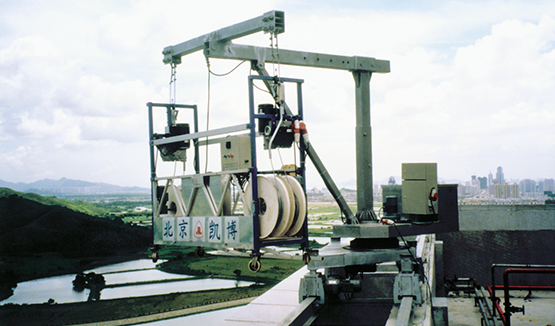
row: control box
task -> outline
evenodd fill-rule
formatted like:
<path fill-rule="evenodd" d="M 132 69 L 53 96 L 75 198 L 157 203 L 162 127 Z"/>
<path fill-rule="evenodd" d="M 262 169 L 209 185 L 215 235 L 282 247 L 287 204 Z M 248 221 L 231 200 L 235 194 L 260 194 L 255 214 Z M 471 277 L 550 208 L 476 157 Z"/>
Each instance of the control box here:
<path fill-rule="evenodd" d="M 382 194 L 383 212 L 384 218 L 395 220 L 397 220 L 401 217 L 402 209 L 402 185 L 382 185 Z"/>
<path fill-rule="evenodd" d="M 438 215 L 437 202 L 437 191 L 438 187 L 437 182 L 437 163 L 402 163 L 402 213 L 416 215 Z"/>
<path fill-rule="evenodd" d="M 246 169 L 252 167 L 251 154 L 251 141 L 250 136 L 246 135 L 234 136 L 223 138 L 220 142 L 222 171 L 228 171 Z"/>

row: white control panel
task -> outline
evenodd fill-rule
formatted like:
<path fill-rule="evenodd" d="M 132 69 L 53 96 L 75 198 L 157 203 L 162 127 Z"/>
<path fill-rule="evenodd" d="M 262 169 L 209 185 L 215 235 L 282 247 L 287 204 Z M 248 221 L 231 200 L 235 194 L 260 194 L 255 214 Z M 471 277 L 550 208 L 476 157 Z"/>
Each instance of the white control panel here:
<path fill-rule="evenodd" d="M 252 166 L 251 157 L 251 149 L 250 136 L 246 135 L 242 136 L 234 136 L 225 138 L 220 141 L 221 153 L 222 171 L 230 171 L 250 168 Z"/>

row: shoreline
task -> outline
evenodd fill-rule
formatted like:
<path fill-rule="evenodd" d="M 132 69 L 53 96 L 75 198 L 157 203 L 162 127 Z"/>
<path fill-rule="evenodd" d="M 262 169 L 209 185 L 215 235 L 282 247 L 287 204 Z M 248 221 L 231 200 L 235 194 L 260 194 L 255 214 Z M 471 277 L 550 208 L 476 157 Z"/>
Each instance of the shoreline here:
<path fill-rule="evenodd" d="M 141 297 L 113 299 L 88 302 L 53 304 L 7 304 L 0 307 L 0 318 L 3 326 L 18 326 L 22 325 L 35 326 L 43 325 L 46 318 L 53 325 L 128 325 L 150 321 L 167 319 L 243 305 L 264 293 L 270 286 L 264 286 L 235 288 L 219 290 L 207 290 L 195 292 L 183 292 Z"/>
<path fill-rule="evenodd" d="M 120 326 L 151 322 L 175 318 L 202 313 L 246 305 L 258 297 L 258 296 L 252 297 L 204 305 L 190 308 L 180 309 L 178 310 L 135 317 L 94 323 L 95 326 L 112 326 L 116 325 Z M 91 325 L 91 323 L 86 323 L 82 324 L 75 324 L 71 326 L 84 326 Z"/>
<path fill-rule="evenodd" d="M 126 262 L 134 260 L 143 259 L 149 259 L 149 257 L 143 253 L 134 253 L 136 254 L 123 255 L 115 257 L 108 257 L 104 259 L 96 260 L 83 266 L 79 268 L 62 269 L 53 271 L 37 273 L 32 275 L 30 274 L 21 276 L 17 278 L 17 283 L 25 282 L 39 279 L 65 275 L 72 274 L 77 274 L 84 271 L 108 265 Z"/>

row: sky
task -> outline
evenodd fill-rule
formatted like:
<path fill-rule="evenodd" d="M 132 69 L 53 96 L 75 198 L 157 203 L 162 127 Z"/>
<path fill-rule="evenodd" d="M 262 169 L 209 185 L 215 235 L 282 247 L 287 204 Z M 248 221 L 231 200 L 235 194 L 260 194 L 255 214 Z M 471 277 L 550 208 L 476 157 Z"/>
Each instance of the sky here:
<path fill-rule="evenodd" d="M 305 1 L 301 0 L 247 1 L 154 1 L 140 0 L 118 1 L 0 1 L 0 179 L 9 182 L 32 182 L 44 179 L 66 178 L 128 186 L 149 187 L 150 170 L 149 159 L 147 102 L 167 103 L 171 101 L 169 83 L 172 70 L 162 62 L 162 49 L 276 9 L 285 11 L 285 33 L 278 35 L 278 48 L 352 56 L 363 56 L 390 61 L 391 73 L 373 75 L 370 83 L 373 159 L 373 178 L 376 184 L 401 174 L 401 162 L 438 162 L 438 177 L 448 180 L 469 180 L 471 175 L 484 176 L 502 166 L 507 180 L 555 178 L 555 1 Z M 340 187 L 355 188 L 356 173 L 354 79 L 349 71 L 267 65 L 267 69 L 285 77 L 303 79 L 304 118 L 311 142 L 332 177 Z M 175 103 L 198 105 L 200 130 L 222 127 L 248 122 L 247 76 L 251 73 L 248 64 L 243 64 L 227 77 L 211 76 L 209 88 L 206 58 L 199 52 L 184 57 L 177 67 Z M 273 151 L 271 160 L 269 153 L 259 150 L 261 168 L 278 167 L 294 160 L 290 150 Z M 218 146 L 209 146 L 208 162 L 203 148 L 201 162 L 202 170 L 217 171 L 221 170 Z M 233 41 L 234 43 L 268 47 L 271 43 L 268 35 L 260 33 Z M 210 68 L 215 73 L 227 73 L 240 62 L 210 59 Z M 310 188 L 324 185 L 309 161 L 307 183 Z M 168 163 L 160 170 L 169 175 L 181 172 L 183 168 Z M 286 98 L 294 99 L 294 93 L 286 86 Z M 264 102 L 264 95 L 256 94 L 256 101 Z M 192 171 L 190 158 L 185 172 Z"/>

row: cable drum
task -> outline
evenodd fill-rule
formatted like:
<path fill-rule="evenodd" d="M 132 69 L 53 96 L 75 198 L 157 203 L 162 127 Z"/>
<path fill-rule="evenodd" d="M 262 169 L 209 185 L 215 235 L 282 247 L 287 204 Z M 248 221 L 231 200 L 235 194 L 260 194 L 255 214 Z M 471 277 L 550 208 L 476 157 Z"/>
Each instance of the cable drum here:
<path fill-rule="evenodd" d="M 300 232 L 303 226 L 307 212 L 307 203 L 304 191 L 302 187 L 297 179 L 289 175 L 284 175 L 283 177 L 288 185 L 291 187 L 294 196 L 294 200 L 295 208 L 292 220 L 292 224 L 289 230 L 286 234 L 286 236 L 294 236 Z"/>
<path fill-rule="evenodd" d="M 260 236 L 261 239 L 268 237 L 273 232 L 281 217 L 282 213 L 282 202 L 277 190 L 270 178 L 264 175 L 257 176 L 259 204 L 259 214 Z M 249 183 L 245 192 L 246 196 L 244 204 L 248 207 L 252 207 L 252 183 Z M 244 215 L 247 215 L 246 210 Z"/>
<path fill-rule="evenodd" d="M 293 220 L 293 216 L 295 209 L 294 197 L 291 187 L 280 177 L 275 175 L 267 177 L 273 182 L 275 187 L 282 202 L 282 211 L 281 218 L 276 225 L 276 226 L 270 236 L 277 237 L 284 236 L 289 230 L 292 224 Z"/>
<path fill-rule="evenodd" d="M 299 233 L 303 226 L 307 211 L 306 204 L 306 199 L 303 188 L 297 180 L 292 176 L 260 175 L 257 178 L 258 182 L 259 212 L 260 238 L 290 236 L 294 236 Z M 244 204 L 248 207 L 252 207 L 252 183 L 249 183 L 245 192 L 246 196 Z"/>
<path fill-rule="evenodd" d="M 168 200 L 166 204 L 167 209 L 170 216 L 186 216 L 184 209 L 185 206 L 183 200 L 181 193 L 181 188 L 171 183 L 167 189 Z"/>

